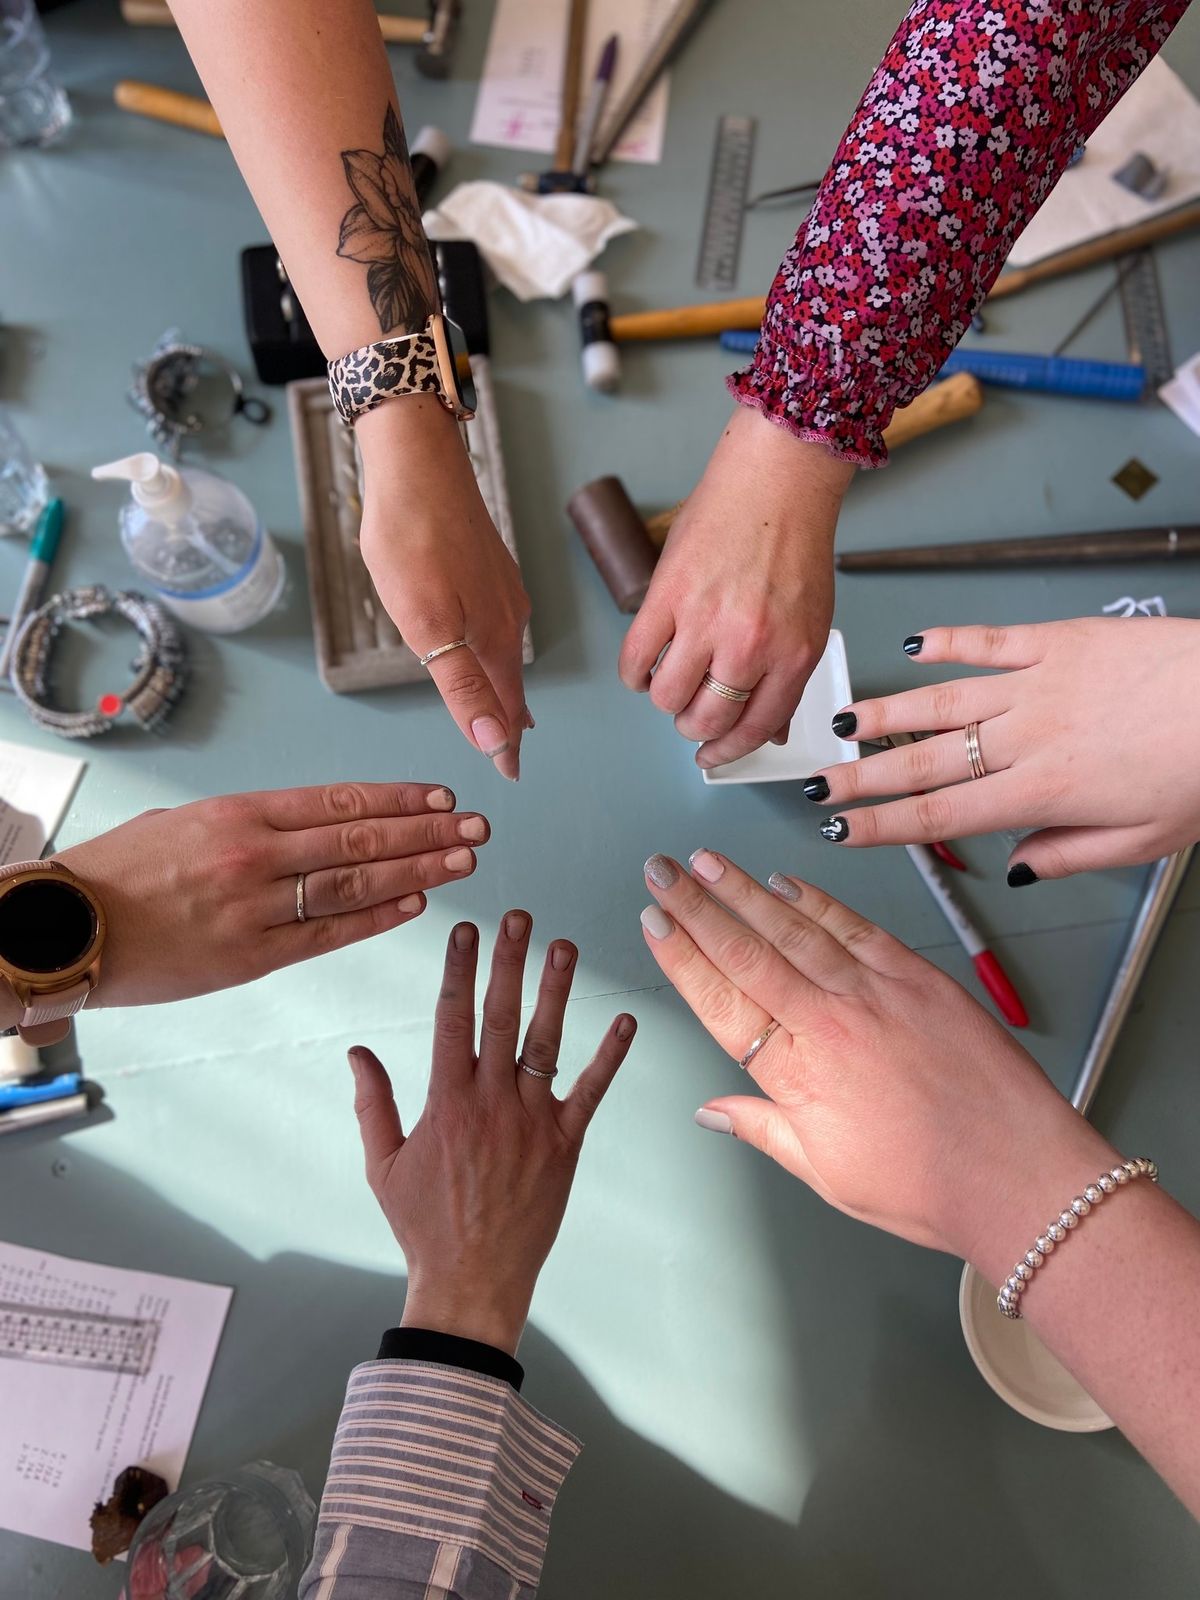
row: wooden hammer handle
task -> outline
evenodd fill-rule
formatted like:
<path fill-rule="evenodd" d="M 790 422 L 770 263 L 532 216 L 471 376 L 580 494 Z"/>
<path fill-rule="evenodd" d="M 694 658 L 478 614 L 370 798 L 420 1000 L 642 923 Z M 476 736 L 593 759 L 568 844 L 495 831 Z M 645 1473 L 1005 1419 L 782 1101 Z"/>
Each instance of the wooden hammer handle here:
<path fill-rule="evenodd" d="M 988 296 L 989 301 L 1017 292 L 1033 284 L 1112 259 L 1176 234 L 1200 227 L 1200 202 L 1156 216 L 1128 228 L 1118 230 L 1022 268 L 1007 270 L 996 280 Z"/>
<path fill-rule="evenodd" d="M 588 8 L 587 0 L 571 0 L 560 91 L 560 119 L 553 160 L 553 169 L 558 172 L 570 172 L 573 160 L 582 85 L 583 55 Z"/>
<path fill-rule="evenodd" d="M 166 0 L 121 0 L 121 14 L 125 22 L 133 25 L 174 27 L 174 19 Z M 425 19 L 381 14 L 378 18 L 382 36 L 387 43 L 419 44 L 424 40 L 428 27 Z"/>
<path fill-rule="evenodd" d="M 223 133 L 213 107 L 204 99 L 135 80 L 122 80 L 114 87 L 114 100 L 118 107 L 132 113 L 221 138 Z"/>
<path fill-rule="evenodd" d="M 610 324 L 613 339 L 618 342 L 657 340 L 692 337 L 712 337 L 726 330 L 741 329 L 758 330 L 765 308 L 765 301 L 761 296 L 741 299 L 663 310 L 627 314 L 613 317 Z"/>
<path fill-rule="evenodd" d="M 889 450 L 927 433 L 969 416 L 980 410 L 984 398 L 983 387 L 972 374 L 957 374 L 927 389 L 907 406 L 897 410 L 883 436 Z M 651 542 L 660 548 L 664 545 L 672 523 L 685 502 L 680 503 L 647 519 L 646 530 Z"/>

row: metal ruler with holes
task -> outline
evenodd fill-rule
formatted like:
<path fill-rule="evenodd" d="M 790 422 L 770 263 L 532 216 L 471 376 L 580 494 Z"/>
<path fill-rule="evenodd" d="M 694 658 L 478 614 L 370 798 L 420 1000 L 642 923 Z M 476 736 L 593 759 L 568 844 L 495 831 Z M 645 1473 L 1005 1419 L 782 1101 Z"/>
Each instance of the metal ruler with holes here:
<path fill-rule="evenodd" d="M 160 1327 L 157 1321 L 11 1303 L 0 1303 L 0 1359 L 12 1359 L 143 1376 L 150 1370 Z"/>
<path fill-rule="evenodd" d="M 735 286 L 757 122 L 751 117 L 726 114 L 719 118 L 710 175 L 696 276 L 697 286 L 726 292 Z"/>
<path fill-rule="evenodd" d="M 1156 262 L 1152 249 L 1148 248 L 1117 258 L 1118 286 L 1131 360 L 1142 365 L 1147 373 L 1147 392 L 1151 395 L 1172 376 L 1174 370 Z"/>

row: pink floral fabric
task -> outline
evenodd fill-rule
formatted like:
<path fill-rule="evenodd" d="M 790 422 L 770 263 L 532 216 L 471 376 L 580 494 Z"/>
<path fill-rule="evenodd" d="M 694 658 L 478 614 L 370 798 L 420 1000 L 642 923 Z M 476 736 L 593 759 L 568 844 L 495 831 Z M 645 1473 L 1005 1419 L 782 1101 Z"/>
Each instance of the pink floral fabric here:
<path fill-rule="evenodd" d="M 1020 231 L 1058 179 L 1078 145 L 1095 128 L 1167 38 L 1189 0 L 915 0 L 859 104 L 808 216 L 774 280 L 753 365 L 728 381 L 732 393 L 800 436 L 825 443 L 839 456 L 864 466 L 886 462 L 882 433 L 894 410 L 924 390 L 966 330 Z"/>

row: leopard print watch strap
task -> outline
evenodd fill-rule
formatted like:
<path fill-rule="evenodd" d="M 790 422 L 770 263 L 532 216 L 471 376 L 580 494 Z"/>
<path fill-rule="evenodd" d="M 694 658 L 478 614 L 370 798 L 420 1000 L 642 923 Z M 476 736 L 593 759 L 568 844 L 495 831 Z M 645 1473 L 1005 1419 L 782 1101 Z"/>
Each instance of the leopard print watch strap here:
<path fill-rule="evenodd" d="M 435 339 L 429 328 L 422 332 L 393 339 L 381 340 L 358 349 L 328 364 L 329 387 L 335 409 L 346 424 L 351 425 L 361 416 L 391 398 L 417 392 L 431 392 L 445 403 Z"/>

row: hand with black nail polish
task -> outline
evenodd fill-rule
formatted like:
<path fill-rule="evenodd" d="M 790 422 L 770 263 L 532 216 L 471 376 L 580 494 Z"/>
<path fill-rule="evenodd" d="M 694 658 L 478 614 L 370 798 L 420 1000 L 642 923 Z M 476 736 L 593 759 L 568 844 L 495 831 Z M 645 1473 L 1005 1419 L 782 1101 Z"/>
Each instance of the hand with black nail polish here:
<path fill-rule="evenodd" d="M 824 838 L 851 847 L 935 842 L 1001 830 L 1031 830 L 1010 856 L 1006 881 L 1014 889 L 1092 869 L 1145 863 L 1184 848 L 1200 838 L 1200 621 L 1182 618 L 1082 618 L 1028 626 L 931 628 L 904 638 L 900 649 L 921 668 L 949 663 L 996 669 L 992 673 L 917 688 L 845 707 L 832 719 L 833 732 L 845 739 L 880 742 L 901 734 L 926 736 L 811 776 L 803 786 L 806 797 L 840 811 L 820 826 Z M 972 771 L 965 732 L 974 723 L 983 775 Z M 854 802 L 899 797 L 845 811 Z"/>

